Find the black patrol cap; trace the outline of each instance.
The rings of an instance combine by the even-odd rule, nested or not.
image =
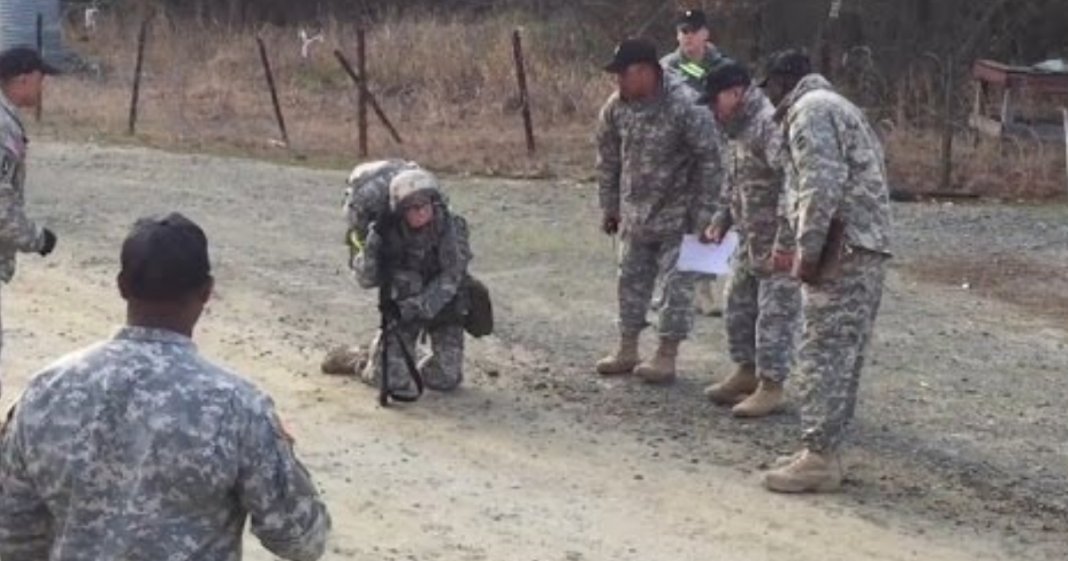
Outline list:
[[[715,66],[705,80],[705,90],[698,100],[698,105],[707,105],[715,99],[718,94],[731,88],[739,86],[748,87],[753,82],[750,73],[745,65],[732,59],[725,59]]]
[[[691,9],[680,13],[676,22],[676,26],[681,30],[689,32],[693,32],[708,27],[708,19],[704,11],[695,9]]]
[[[206,235],[198,225],[178,212],[173,212],[168,214],[141,218],[134,224],[124,242],[121,251],[121,274],[124,278],[128,297],[146,301],[167,302],[177,301],[202,287],[212,278]]]
[[[618,74],[622,72],[632,65],[642,63],[652,64],[659,67],[659,59],[656,47],[651,41],[640,38],[628,38],[621,42],[615,50],[612,61],[603,68],[608,72]]]
[[[30,47],[18,46],[0,52],[0,80],[7,80],[22,75],[31,73],[35,71],[39,71],[46,75],[55,75],[61,73],[58,69],[44,61],[36,50]]]
[[[771,76],[781,76],[799,79],[811,73],[812,67],[810,58],[803,50],[789,49],[774,53],[768,58],[763,75],[758,82],[759,87],[764,87]]]

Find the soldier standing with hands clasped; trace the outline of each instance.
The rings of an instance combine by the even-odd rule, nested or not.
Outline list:
[[[710,223],[723,179],[721,136],[708,109],[696,106],[697,95],[682,83],[663,74],[654,45],[643,39],[627,39],[619,45],[606,71],[617,75],[618,88],[601,110],[597,135],[600,205],[603,213],[602,228],[609,235],[619,234],[622,242],[618,290],[620,341],[618,351],[597,362],[596,371],[602,375],[634,374],[647,383],[670,383],[676,378],[676,359],[680,342],[689,335],[693,322],[694,274],[674,270],[684,233],[701,233]],[[652,360],[641,363],[638,350],[640,333],[648,326],[646,317],[657,277],[663,275],[664,303],[659,312],[659,346]]]
[[[843,479],[838,452],[854,413],[860,377],[881,300],[890,243],[889,197],[884,153],[880,141],[861,110],[838,93],[825,78],[812,72],[809,57],[797,52],[781,52],[771,58],[766,73],[765,90],[778,107],[776,114],[785,129],[787,157],[786,168],[796,245],[791,274],[802,282],[804,333],[798,356],[802,398],[803,450],[778,462],[779,467],[765,474],[765,486],[771,491],[792,493],[836,490]]]

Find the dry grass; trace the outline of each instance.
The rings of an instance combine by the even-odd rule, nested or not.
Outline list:
[[[968,133],[955,137],[952,154],[953,168],[949,192],[987,197],[1011,199],[1039,199],[1062,195],[1068,190],[1065,163],[1064,146],[1025,140],[1012,140],[1001,142]],[[942,165],[942,141],[938,132],[907,127],[898,127],[888,132],[885,137],[890,171],[894,185],[906,187],[908,191],[921,194],[946,191],[941,187]]]
[[[379,26],[369,33],[368,71],[375,95],[404,138],[404,145],[395,145],[371,112],[371,155],[414,157],[436,169],[477,173],[543,176],[584,172],[590,161],[590,126],[598,107],[613,86],[592,62],[583,65],[569,49],[586,38],[550,33],[550,27],[533,25],[525,34],[533,111],[540,153],[531,159],[526,153],[512,59],[511,32],[518,21],[502,19],[477,24],[436,21],[400,21]],[[218,30],[182,28],[171,22],[157,21],[153,27],[146,58],[137,141],[194,150],[224,146],[258,155],[285,154],[276,145],[279,138],[253,33],[224,34]],[[331,52],[339,46],[355,64],[355,29],[335,23],[326,28],[327,43],[316,45],[309,59],[301,59],[296,29],[267,28],[260,32],[268,47],[294,152],[319,160],[352,162],[356,156],[356,94]],[[85,58],[102,66],[102,77],[78,76],[55,81],[47,94],[46,128],[106,138],[120,138],[126,130],[136,31],[109,24],[88,40],[73,44]]]
[[[371,114],[371,157],[399,156],[413,158],[439,170],[479,174],[591,177],[593,155],[592,132],[597,110],[614,85],[597,64],[608,48],[578,22],[524,21],[520,16],[502,16],[479,22],[405,19],[386,22],[370,30],[368,68],[373,90],[405,140],[397,146]],[[295,157],[277,146],[277,132],[253,33],[233,33],[157,20],[151,32],[136,141],[174,149],[207,150],[288,159]],[[296,29],[264,28],[260,33],[268,45],[295,154],[319,164],[350,166],[356,159],[356,94],[331,53],[336,46],[355,59],[355,30],[351,25],[333,22],[325,26],[326,43],[317,45],[309,59],[301,59]],[[102,66],[101,77],[79,76],[55,81],[48,92],[45,128],[58,135],[123,140],[128,110],[136,29],[105,21],[95,36],[71,43],[85,58]],[[1064,190],[1063,148],[980,144],[957,140],[954,184],[963,191],[1018,197],[1044,196]],[[887,135],[887,148],[896,184],[921,192],[937,189],[939,174],[938,135],[898,125]],[[532,104],[539,145],[537,157],[526,156],[511,50],[511,31],[523,24]],[[896,121],[924,121],[903,114],[892,117]],[[922,107],[923,101],[908,98],[907,105]],[[914,97],[921,88],[904,90]]]

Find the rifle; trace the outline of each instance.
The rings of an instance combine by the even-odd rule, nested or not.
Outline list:
[[[378,261],[379,285],[380,339],[380,362],[381,374],[379,382],[379,404],[383,407],[387,407],[391,399],[397,402],[408,403],[417,401],[424,391],[424,384],[411,352],[397,330],[402,318],[398,307],[392,296],[392,260],[388,249],[389,231],[394,223],[393,218],[383,216],[375,225],[382,242],[380,253],[375,257]],[[389,343],[391,335],[400,348],[407,368],[416,386],[415,396],[393,393],[389,387]]]

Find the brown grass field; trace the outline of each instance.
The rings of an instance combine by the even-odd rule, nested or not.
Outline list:
[[[79,140],[141,143],[170,149],[243,155],[345,168],[357,161],[356,90],[331,53],[338,47],[355,63],[355,26],[333,20],[324,29],[325,42],[314,44],[309,58],[301,58],[298,29],[265,27],[257,32],[203,28],[159,17],[154,20],[148,42],[137,133],[133,139],[125,135],[138,31],[134,17],[124,26],[108,19],[91,35],[80,29],[68,32],[70,46],[100,71],[76,74],[53,82],[46,95],[43,128],[47,136]],[[405,141],[397,146],[370,112],[370,157],[401,156],[416,159],[438,171],[492,176],[593,178],[592,134],[598,108],[614,85],[600,69],[605,42],[575,22],[527,22],[520,16],[498,16],[484,21],[393,20],[368,30],[368,73],[372,90]],[[952,190],[1007,199],[1048,197],[1065,191],[1064,148],[1029,142],[1001,145],[962,134],[955,144]],[[940,189],[940,133],[902,115],[937,112],[928,79],[901,85],[891,103],[895,118],[882,121],[895,188],[923,194]],[[511,47],[511,32],[522,25],[538,148],[536,156],[526,154]],[[282,147],[255,41],[257,33],[267,44],[292,145],[289,151]]]

